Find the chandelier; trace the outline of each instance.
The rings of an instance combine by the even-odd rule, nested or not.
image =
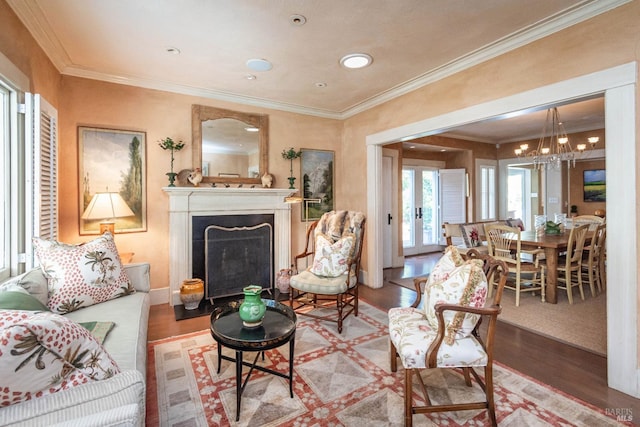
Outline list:
[[[517,157],[532,157],[535,169],[560,169],[562,162],[566,162],[568,167],[572,166],[575,167],[575,162],[587,148],[586,144],[577,144],[575,150],[572,146],[567,135],[559,116],[558,111],[556,107],[547,110],[546,120],[536,149],[528,152],[528,144],[521,144],[520,147],[514,150]],[[591,136],[588,140],[592,149],[600,138]]]

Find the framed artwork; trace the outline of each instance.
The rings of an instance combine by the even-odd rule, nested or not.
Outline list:
[[[115,222],[115,231],[119,233],[124,232],[139,232],[147,230],[146,213],[146,132],[78,126],[79,190],[79,229],[81,235],[101,234],[100,223],[106,220]],[[102,215],[96,205],[98,199],[104,199],[105,193],[110,201],[109,211],[115,212],[115,218],[97,218]],[[93,200],[92,209],[87,209]]]
[[[584,202],[606,202],[606,169],[597,169],[595,170],[583,170],[583,182]]]
[[[334,151],[326,150],[312,150],[303,148],[301,158],[301,168],[303,203],[302,202],[301,216],[303,221],[319,219],[323,213],[328,212],[334,209],[334,194],[333,190],[334,180]]]

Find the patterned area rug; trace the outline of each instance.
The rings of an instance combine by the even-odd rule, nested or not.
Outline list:
[[[235,423],[235,364],[224,360],[217,375],[217,346],[208,330],[149,343],[149,363],[147,401],[147,425],[186,427],[191,426],[403,426],[403,369],[391,374],[389,369],[387,313],[361,302],[360,315],[347,318],[342,334],[337,333],[336,324],[299,316],[295,341],[294,382],[294,398],[290,397],[288,383],[286,379],[254,370],[242,396],[240,419]],[[497,416],[500,426],[541,426],[558,425],[595,426],[620,425],[606,416],[603,411],[535,381],[501,365],[496,365],[495,372]],[[465,387],[461,374],[434,370],[423,375],[432,392],[431,397],[433,402],[456,401],[481,398],[482,392],[475,382],[472,388]],[[485,410],[414,416],[414,426],[436,426],[486,425],[489,419]],[[288,344],[267,352],[263,365],[285,373],[288,366]],[[222,352],[234,356],[227,348]],[[415,399],[422,400],[418,393]]]

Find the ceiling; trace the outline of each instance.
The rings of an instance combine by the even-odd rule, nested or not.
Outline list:
[[[268,0],[7,0],[10,5],[62,74],[157,89],[330,118],[343,119],[405,93],[624,4],[627,0],[413,0],[339,0],[334,1]],[[541,129],[544,118],[528,120],[523,117],[462,127],[452,132],[460,137],[495,142],[517,139],[526,131],[533,135]],[[582,126],[603,127],[603,107],[601,102],[588,102],[574,108]],[[373,56],[373,63],[365,68],[353,70],[343,68],[339,62],[341,57],[359,51]],[[249,59],[267,59],[274,67],[269,71],[253,71],[246,65]],[[304,25],[294,24],[294,15],[304,16]],[[600,124],[587,124],[589,118],[601,120]],[[573,113],[560,111],[563,119]]]

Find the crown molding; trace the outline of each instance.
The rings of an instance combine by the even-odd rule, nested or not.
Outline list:
[[[119,76],[81,68],[72,63],[71,59],[51,28],[44,14],[37,3],[20,0],[6,0],[30,32],[61,74],[183,94],[296,113],[332,119],[343,120],[420,88],[494,58],[630,2],[634,0],[586,0],[532,25],[449,62],[416,78],[409,80],[340,111],[334,111],[246,96],[224,91],[179,84],[170,82],[139,78],[134,76]]]

